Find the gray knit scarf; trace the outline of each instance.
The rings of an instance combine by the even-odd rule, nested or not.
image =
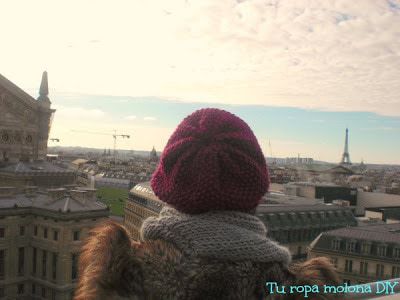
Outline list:
[[[169,206],[164,206],[158,218],[152,217],[145,220],[141,228],[141,237],[144,241],[161,239],[173,243],[176,247],[186,255],[235,261],[246,260],[261,262],[280,262],[287,266],[290,263],[291,257],[288,249],[277,244],[266,237],[267,230],[263,223],[255,216],[245,213],[234,211],[214,211],[201,214],[191,215],[182,213]]]

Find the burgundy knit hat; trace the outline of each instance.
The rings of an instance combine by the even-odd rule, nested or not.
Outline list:
[[[267,192],[269,185],[269,177],[265,159],[255,136],[249,126],[238,117],[226,111],[217,109],[208,108],[196,111],[183,120],[169,139],[161,157],[160,162],[152,177],[151,184],[153,190],[159,199],[171,205],[181,212],[193,214],[216,210],[226,210],[249,211],[257,206],[263,195]]]

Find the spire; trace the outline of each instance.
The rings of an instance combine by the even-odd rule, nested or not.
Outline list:
[[[345,164],[349,165],[351,164],[350,159],[350,157],[348,149],[348,128],[346,128],[345,142],[344,151],[342,155],[342,157],[341,164]]]
[[[39,91],[39,96],[37,99],[37,100],[42,101],[46,101],[50,103],[49,96],[48,98],[49,93],[48,88],[48,78],[47,73],[45,70],[42,75],[42,78]]]
[[[346,153],[348,153],[348,128],[346,128],[345,142],[345,146],[344,151]]]

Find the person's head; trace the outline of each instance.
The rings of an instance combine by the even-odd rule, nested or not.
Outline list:
[[[248,125],[240,118],[224,110],[208,108],[195,111],[183,120],[169,139],[161,157],[159,165],[153,175],[151,182],[152,188],[159,199],[167,203],[183,213],[196,214],[216,210],[231,210],[249,212],[255,209],[263,195],[267,192],[269,185],[269,178],[265,158],[254,134]]]

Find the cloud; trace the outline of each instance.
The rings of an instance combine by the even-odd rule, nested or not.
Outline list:
[[[135,115],[131,115],[124,118],[126,120],[131,120],[129,121],[134,120],[137,118]]]
[[[56,109],[56,117],[62,119],[101,119],[105,117],[106,113],[103,111],[99,109],[87,109],[80,107],[67,107],[59,105],[55,106],[55,105],[52,107]]]
[[[118,7],[107,1],[96,1],[96,15],[92,14],[92,5],[73,0],[58,5],[44,0],[33,3],[24,3],[25,11],[21,13],[19,1],[9,0],[1,4],[8,13],[0,18],[0,27],[13,29],[2,33],[2,71],[22,87],[38,86],[38,75],[44,68],[48,68],[51,89],[94,94],[171,97],[186,101],[209,101],[234,104],[259,104],[333,110],[362,110],[388,115],[400,115],[400,87],[398,83],[400,76],[400,2],[368,0],[358,1],[336,0],[328,1],[312,0],[308,1],[250,0],[245,1],[219,0],[184,1],[174,0],[163,2],[148,0],[146,4],[120,0]],[[34,34],[48,29],[54,40],[48,45],[48,36]],[[24,50],[27,43],[36,45],[27,55]],[[35,17],[45,10],[47,18],[39,20]],[[90,39],[102,41],[94,46]],[[73,25],[67,18],[74,14]],[[20,19],[13,18],[18,12]],[[68,43],[74,48],[65,48]],[[97,72],[100,64],[102,72]]]
[[[144,117],[143,120],[146,121],[154,121],[157,119],[154,117],[149,117],[151,116],[147,117]]]

